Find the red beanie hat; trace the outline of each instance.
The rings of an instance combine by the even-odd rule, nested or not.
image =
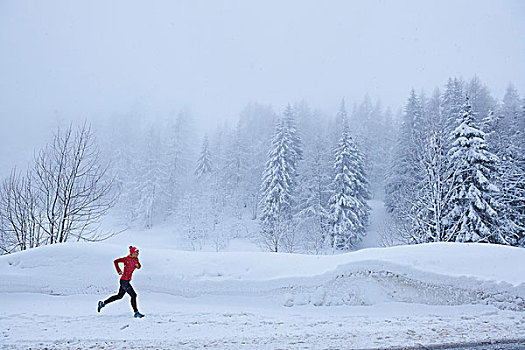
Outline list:
[[[129,245],[130,255],[134,253],[134,252],[138,252],[139,251],[136,247],[130,246]]]

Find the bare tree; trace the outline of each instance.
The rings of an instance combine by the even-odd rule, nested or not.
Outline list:
[[[74,131],[71,125],[63,131],[59,129],[55,135],[52,143],[47,145],[36,157],[35,168],[35,187],[40,193],[44,215],[39,227],[47,234],[48,244],[62,243],[71,238],[79,240],[96,240],[101,239],[98,232],[98,221],[114,204],[116,197],[111,191],[112,179],[107,176],[108,166],[102,164],[98,149],[94,143],[94,136],[89,126],[85,124]]]
[[[14,169],[8,178],[3,181],[0,191],[0,231],[1,235],[0,244],[0,248],[4,254],[19,250],[24,250],[35,247],[45,243],[45,239],[40,224],[42,217],[42,211],[39,205],[39,200],[38,193],[34,190],[31,173],[29,172],[24,176],[15,169]]]

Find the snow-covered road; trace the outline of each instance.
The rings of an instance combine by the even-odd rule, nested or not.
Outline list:
[[[442,306],[399,303],[383,303],[370,306],[353,306],[317,307],[310,305],[295,307],[276,306],[271,298],[255,298],[199,297],[190,299],[162,294],[143,293],[139,293],[139,306],[146,315],[144,319],[132,319],[128,298],[107,306],[99,315],[95,309],[96,301],[103,296],[93,295],[56,296],[12,293],[0,295],[0,323],[2,348],[12,349],[43,348],[54,349],[75,349],[79,348],[112,349],[284,349],[363,349],[476,342],[516,338],[525,333],[525,313],[498,309],[492,306],[480,305]]]
[[[525,332],[525,250],[499,246],[456,244],[437,244],[364,250],[335,256],[313,256],[261,253],[194,253],[171,250],[146,250],[141,260],[144,267],[133,276],[133,285],[138,293],[139,309],[147,316],[143,319],[133,319],[128,297],[109,305],[97,314],[95,305],[117,291],[118,279],[111,263],[119,246],[99,244],[67,244],[54,247],[49,246],[0,257],[0,347],[7,349],[205,349],[374,349],[459,343],[471,343],[520,338]]]

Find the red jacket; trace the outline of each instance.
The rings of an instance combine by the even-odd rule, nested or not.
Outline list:
[[[114,260],[114,264],[117,271],[120,275],[122,273],[122,275],[121,280],[125,280],[130,281],[133,273],[136,268],[139,269],[141,268],[141,265],[138,259],[139,258],[134,258],[130,256],[126,256],[128,257],[125,257]],[[123,263],[124,265],[124,270],[123,274],[120,268],[118,263]]]

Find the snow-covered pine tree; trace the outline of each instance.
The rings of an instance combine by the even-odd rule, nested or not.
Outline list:
[[[326,123],[318,113],[311,111],[305,103],[293,107],[301,123],[301,131],[305,140],[303,160],[300,164],[299,171],[297,211],[298,225],[298,230],[302,235],[303,246],[306,251],[318,253],[325,247],[329,233],[329,214],[327,210],[328,199],[330,195],[329,190],[332,175],[331,166],[332,161],[331,150],[333,146],[326,140],[331,138]]]
[[[294,200],[296,180],[296,165],[298,155],[289,128],[290,123],[288,119],[291,116],[287,115],[278,121],[272,140],[263,176],[261,188],[261,201],[262,213],[261,217],[262,235],[263,242],[271,251],[276,252],[280,249],[284,236],[290,234],[293,228],[293,216]]]
[[[525,98],[523,98],[522,101],[521,115],[518,121],[518,129],[521,141],[518,145],[522,156],[525,158]]]
[[[325,148],[326,144],[326,137],[318,136],[312,142],[311,154],[305,161],[305,172],[301,178],[299,186],[301,198],[299,202],[298,211],[297,215],[300,220],[300,227],[303,231],[305,236],[304,238],[305,246],[308,251],[320,252],[328,240],[330,228],[330,216],[327,207],[327,201],[329,194],[330,177],[325,169],[330,169],[327,165],[327,160],[329,153]]]
[[[473,113],[467,96],[462,109],[460,125],[455,128],[451,138],[453,142],[449,154],[451,165],[450,169],[455,175],[451,177],[452,194],[451,199],[451,209],[447,216],[448,225],[447,230],[448,240],[453,240],[459,242],[486,242],[507,244],[507,238],[497,234],[495,229],[498,224],[497,204],[494,195],[498,190],[492,182],[496,171],[495,165],[498,158],[487,150],[485,139],[485,133],[475,127]]]
[[[231,208],[233,204],[231,192],[229,192],[225,175],[228,170],[229,159],[231,156],[227,151],[228,141],[232,134],[232,132],[228,124],[224,123],[216,129],[211,138],[208,148],[213,150],[213,154],[210,158],[213,187],[213,204],[216,208],[215,210],[224,213]]]
[[[209,143],[207,135],[205,136],[203,142],[201,149],[200,155],[197,161],[197,165],[194,173],[199,179],[203,177],[212,173],[213,169],[209,147]]]
[[[297,170],[299,161],[303,160],[303,156],[302,143],[301,138],[297,130],[296,117],[294,112],[290,104],[288,104],[284,112],[283,117],[291,142],[292,160],[292,169]],[[297,176],[297,172],[293,175]]]
[[[519,124],[521,113],[521,109],[519,95],[513,87],[509,86],[503,99],[503,103],[494,114],[490,114],[485,123],[488,132],[487,141],[498,157],[497,166],[498,175],[494,181],[500,190],[495,196],[500,204],[500,224],[497,229],[500,235],[507,237],[506,241],[513,245],[525,243],[525,156],[520,146],[523,142]]]
[[[370,197],[368,180],[366,179],[363,156],[357,148],[350,134],[344,104],[342,104],[339,114],[340,114],[339,120],[343,121],[342,136],[335,150],[334,174],[334,178],[331,185],[332,194],[329,200],[329,210],[331,221],[330,226],[331,232],[329,245],[336,249],[350,249],[356,246],[364,237],[369,215],[370,209],[366,202]]]
[[[404,113],[395,151],[393,155],[391,167],[387,175],[387,181],[385,189],[385,205],[392,218],[395,225],[392,229],[401,241],[408,243],[420,243],[422,239],[423,225],[418,216],[419,207],[418,198],[413,195],[419,192],[420,186],[424,178],[424,173],[421,162],[425,149],[425,130],[426,126],[423,119],[424,109],[420,99],[412,89]]]
[[[521,141],[518,144],[519,156],[518,161],[519,177],[519,181],[516,182],[518,188],[517,193],[518,191],[517,200],[515,205],[516,211],[516,222],[520,227],[520,231],[518,239],[518,244],[523,247],[525,247],[525,97],[522,100],[521,116],[518,122],[518,130]]]
[[[374,106],[371,99],[367,93],[363,99],[361,103],[354,105],[352,114],[352,118],[348,118],[347,123],[348,121],[349,128],[354,131],[353,134],[357,135],[361,138],[359,141],[359,145],[363,149],[369,146],[370,142],[369,138],[372,127],[375,117],[375,113],[377,110],[378,105]],[[342,124],[338,125],[341,129]],[[338,139],[341,135],[339,132]]]
[[[134,211],[135,211],[140,224],[146,228],[151,228],[154,224],[156,218],[161,220],[166,217],[168,205],[168,200],[169,174],[167,165],[164,161],[165,149],[162,144],[159,134],[159,130],[152,124],[145,135],[143,147],[140,151],[137,158],[136,171],[134,185],[130,190],[134,192],[136,199]]]
[[[388,166],[385,161],[386,155],[386,151],[391,147],[393,139],[388,139],[388,132],[393,130],[387,130],[387,121],[379,99],[374,104],[367,94],[366,94],[361,103],[354,106],[352,114],[348,120],[348,124],[358,148],[365,156],[367,160],[367,172],[371,185],[371,189],[375,197],[383,197],[385,172]],[[337,142],[342,134],[340,129],[336,136]],[[337,125],[341,128],[342,122]]]
[[[512,84],[509,84],[506,90],[500,112],[502,118],[506,121],[502,123],[508,127],[507,132],[512,148],[510,151],[514,153],[514,158],[518,158],[518,153],[521,152],[524,142],[525,135],[523,135],[523,119],[521,101],[519,94]]]
[[[496,107],[496,102],[485,85],[483,85],[479,78],[475,75],[470,81],[466,87],[467,91],[474,115],[479,119],[474,121],[476,125],[481,126],[483,119]]]
[[[257,220],[260,211],[259,206],[261,202],[261,184],[273,133],[275,130],[275,124],[278,117],[270,106],[255,104],[248,104],[241,113],[238,126],[239,130],[239,144],[242,145],[242,154],[238,155],[247,161],[238,169],[241,171],[240,196],[242,200],[243,207],[247,207],[250,211],[252,220]]]
[[[227,151],[227,147],[229,140],[232,136],[232,131],[228,123],[224,123],[218,126],[210,138],[209,149],[213,150],[213,163],[212,161],[213,171],[218,182],[223,182],[224,178],[224,173],[228,165],[230,156]],[[221,186],[224,191],[225,186]]]
[[[216,164],[220,159],[217,155],[221,153],[222,145],[222,136],[225,129],[219,129],[213,137],[214,143],[214,152],[212,156],[207,135],[204,138],[199,159],[198,159],[196,168],[194,172],[195,180],[192,185],[191,195],[186,196],[186,200],[193,205],[197,212],[207,214],[190,216],[187,222],[189,226],[186,231],[189,242],[198,242],[194,240],[198,237],[199,246],[207,239],[212,241],[217,251],[227,244],[228,238],[223,230],[224,218],[229,212],[231,203],[225,195],[225,187],[220,176],[219,171]],[[195,248],[194,243],[191,247]]]
[[[250,163],[249,159],[251,158],[244,138],[243,131],[238,123],[235,129],[230,131],[226,140],[224,166],[219,169],[220,173],[220,181],[222,185],[224,196],[231,204],[232,213],[236,218],[241,219],[247,207],[247,191],[248,185],[247,176]],[[260,174],[258,178],[260,184]]]
[[[296,105],[294,109],[290,104],[288,104],[283,114],[284,121],[286,125],[291,142],[292,160],[291,168],[293,171],[293,180],[292,178],[294,193],[294,204],[292,208],[292,214],[295,219],[299,209],[297,207],[297,184],[299,180],[299,168],[304,158],[301,133],[300,135],[297,125],[298,123],[297,119],[299,116],[305,118],[305,115],[300,115],[301,110],[297,108],[301,105]],[[296,226],[295,224],[283,237],[283,246],[287,252],[294,252],[297,248],[300,242],[300,238],[297,233]]]
[[[447,83],[445,86],[445,90],[442,97],[442,110],[443,118],[445,118],[445,133],[448,135],[452,135],[453,132],[458,124],[458,120],[460,120],[462,116],[462,107],[464,103],[464,85],[463,81],[457,78],[449,78]]]
[[[188,110],[182,110],[175,116],[170,119],[166,128],[164,137],[166,146],[166,158],[165,162],[167,167],[169,188],[167,188],[168,206],[168,214],[172,214],[178,206],[177,202],[182,199],[190,186],[193,176],[193,169],[198,147],[194,141],[196,139],[192,116]]]
[[[118,115],[115,119],[109,120],[107,127],[99,129],[101,132],[105,133],[101,139],[105,148],[102,153],[107,155],[107,161],[111,165],[112,171],[115,175],[115,193],[120,196],[115,206],[127,226],[137,218],[136,210],[139,196],[136,191],[139,160],[138,161],[139,149],[143,147],[141,142],[143,131],[140,122],[142,115],[137,112]]]
[[[420,163],[423,174],[422,180],[418,186],[418,191],[416,196],[415,219],[419,224],[418,226],[420,230],[413,237],[416,243],[437,242],[445,240],[445,229],[444,220],[450,200],[450,189],[448,185],[449,167],[446,148],[448,137],[445,133],[445,122],[441,110],[441,96],[439,90],[436,89],[432,97],[427,103],[425,110],[425,117],[427,133],[424,142],[423,154]]]

